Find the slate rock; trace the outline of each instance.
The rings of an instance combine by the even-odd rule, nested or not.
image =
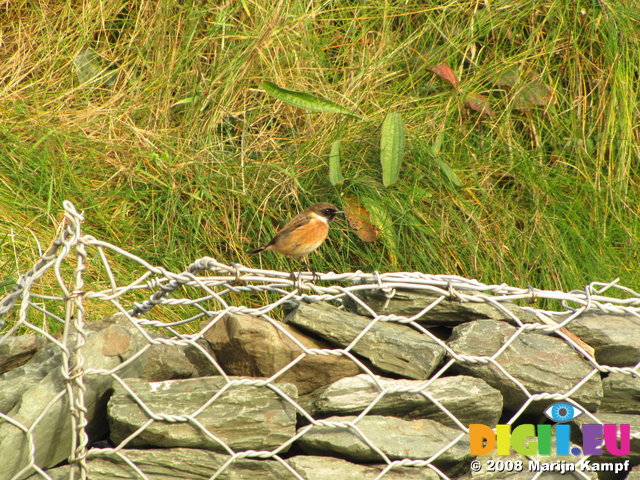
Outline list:
[[[202,448],[225,452],[223,446],[208,434],[214,435],[235,450],[253,449],[257,450],[270,449],[279,446],[294,435],[296,422],[296,409],[270,388],[245,385],[234,385],[210,402],[227,383],[222,377],[204,377],[190,379],[172,380],[161,382],[149,382],[139,379],[125,379],[126,383],[150,411],[157,415],[185,416],[197,414],[195,418],[202,428],[198,427],[193,421],[173,421],[155,420],[126,444],[132,447],[181,447]],[[151,418],[122,385],[116,384],[108,405],[108,416],[112,442],[117,445],[147,422]],[[288,384],[274,384],[291,398],[298,399],[295,386]]]
[[[0,375],[13,369],[23,365],[35,354],[36,350],[44,345],[44,338],[34,334],[27,334],[23,335],[2,337],[0,334]]]
[[[466,290],[456,290],[462,294],[477,297],[478,301],[445,299],[421,315],[416,321],[427,324],[452,326],[474,320],[483,319],[503,320],[515,323],[514,317],[518,319],[523,323],[538,323],[535,314],[522,309],[511,302],[500,302],[500,304],[507,312],[488,302],[475,291]],[[384,292],[380,290],[364,290],[357,292],[358,296],[379,315],[385,315],[392,314],[401,316],[412,317],[418,314],[442,297],[442,295],[428,290],[408,289],[397,289],[392,297],[388,298]],[[368,311],[347,296],[345,303],[349,309],[363,315],[367,315]]]
[[[34,462],[44,469],[58,464],[66,459],[71,451],[72,429],[68,396],[59,394],[66,391],[66,381],[62,376],[60,366],[61,356],[54,345],[50,344],[35,354],[29,362],[23,366],[8,372],[5,376],[14,375],[22,369],[28,372],[24,387],[14,405],[6,414],[16,422],[27,427],[32,426],[32,436],[35,449]],[[85,369],[114,369],[144,346],[142,340],[120,325],[114,324],[98,332],[89,334],[85,344],[79,350],[84,359]],[[29,437],[9,422],[0,420],[0,451],[5,452],[12,451],[12,455],[6,456],[0,474],[2,480],[11,478],[31,461]],[[84,380],[89,436],[95,431],[105,429],[104,421],[96,418],[96,412],[102,404],[104,395],[111,386],[112,379],[111,375],[87,375]],[[41,352],[52,355],[40,365],[33,365],[41,359]],[[5,389],[4,381],[0,381],[0,392]],[[14,384],[13,378],[9,383]]]
[[[356,425],[366,438],[391,459],[427,459],[433,455],[463,433],[460,429],[448,427],[429,419],[406,420],[387,416],[368,415],[359,420]],[[364,441],[354,430],[347,426],[336,427],[320,425],[315,425],[295,443],[306,453],[327,456],[335,456],[359,462],[373,462],[382,460],[381,456]],[[463,434],[461,438],[433,461],[434,465],[449,465],[470,460],[468,435]],[[335,416],[323,420],[337,422],[352,421],[357,417],[349,416]]]
[[[512,376],[523,384],[531,394],[546,392],[564,394],[580,382],[593,371],[593,367],[561,338],[532,331],[522,331],[495,360]],[[505,322],[490,320],[479,320],[459,325],[454,328],[448,344],[455,353],[464,355],[493,356],[518,330]],[[517,411],[528,398],[523,391],[494,365],[490,364],[482,365],[470,363],[465,363],[461,360],[456,363],[456,370],[464,374],[475,376],[484,380],[502,393],[506,410]],[[596,411],[603,395],[600,377],[596,373],[570,397],[590,411]],[[527,411],[531,413],[541,413],[552,401],[533,401]]]
[[[67,459],[71,451],[72,429],[68,398],[66,394],[67,382],[61,374],[62,357],[60,347],[52,343],[40,348],[27,363],[0,376],[0,411],[26,427],[38,423],[32,429],[33,441],[35,448],[34,462],[42,468],[52,467]],[[139,329],[120,314],[100,321],[86,323],[87,343],[80,348],[85,370],[114,370],[119,376],[134,375],[145,375],[161,380],[166,375],[171,377],[215,371],[210,361],[203,361],[204,355],[192,346],[151,345]],[[86,431],[91,441],[107,437],[106,402],[114,378],[107,374],[88,374],[84,377],[87,426]],[[31,461],[29,440],[24,433],[9,422],[0,419],[0,448],[9,449],[16,454],[9,456],[0,471],[0,480],[11,477]],[[74,336],[71,336],[70,350],[75,351]],[[135,359],[121,366],[135,355]]]
[[[640,377],[618,373],[612,373],[603,380],[603,387],[604,395],[599,410],[614,413],[621,413],[640,414]]]
[[[479,378],[460,375],[435,379],[424,391],[452,413],[463,424],[480,423],[492,426],[496,425],[501,415],[503,401],[501,393]],[[380,391],[373,379],[367,373],[355,376],[342,379],[325,388],[319,389],[300,401],[310,412],[316,418],[332,415],[357,415],[370,405],[378,396]],[[420,393],[396,392],[389,392],[376,402],[369,413],[379,415],[388,415],[407,419],[428,418],[452,427],[456,426],[455,422],[433,402]],[[425,381],[375,377],[383,389],[396,388],[415,388],[425,384]]]
[[[635,465],[630,471],[628,475],[625,480],[640,480],[640,465]]]
[[[351,351],[367,359],[378,369],[414,379],[427,379],[444,357],[445,350],[428,336],[408,326],[390,322],[377,322],[368,329],[371,319],[339,309],[326,303],[301,303],[294,315],[290,316],[288,322],[297,327],[310,332],[335,345],[346,347],[367,328],[366,333],[356,342]]]
[[[149,478],[153,480],[189,480],[208,479],[228,460],[229,456],[206,450],[187,448],[172,448],[170,449],[130,449],[122,450],[122,454],[137,466]],[[221,480],[260,479],[270,480],[294,478],[284,466],[276,461],[265,461],[250,459],[239,459],[234,462],[217,478]],[[96,457],[88,459],[88,480],[112,480],[141,479],[140,475],[124,460],[114,454],[107,457]],[[70,466],[63,466],[46,471],[55,480],[65,480],[69,479]],[[33,480],[42,478],[39,474],[29,478]],[[78,474],[74,478],[80,478]]]
[[[27,390],[35,385],[56,368],[59,368],[62,357],[58,346],[54,344],[47,344],[41,348],[23,365],[10,370],[0,376],[0,412],[7,413],[16,405],[22,396]]]
[[[298,331],[290,325],[282,324],[277,328],[265,319],[249,315],[239,314],[230,314],[219,320],[204,333],[204,337],[209,343],[217,359],[226,373],[239,376],[270,377],[304,353],[302,349],[288,337],[287,333],[307,348],[316,349],[332,348],[327,344],[316,340]],[[341,378],[358,374],[362,370],[348,357],[328,355],[308,355],[291,367],[283,374],[278,377],[279,382],[295,384],[300,394],[304,394],[331,383]],[[203,330],[207,326],[203,323]],[[288,333],[281,332],[280,328]]]
[[[344,480],[374,480],[387,465],[361,465],[336,458],[319,456],[299,455],[287,459],[287,463],[306,480],[325,480],[329,479]],[[440,476],[428,467],[399,467],[391,470],[383,475],[382,480],[440,480]]]
[[[228,460],[229,456],[206,450],[179,448],[150,450],[127,449],[120,451],[152,480],[207,480]],[[337,480],[367,480],[376,478],[386,465],[361,465],[330,457],[304,456],[296,456],[285,460],[304,480],[325,480],[333,478]],[[220,480],[294,480],[298,478],[277,460],[240,458],[233,462],[216,478]],[[93,457],[88,460],[88,478],[92,480],[138,480],[141,476],[122,459],[115,455],[107,457]],[[383,480],[436,480],[440,478],[436,473],[428,468],[401,467],[393,469],[384,475]],[[46,471],[53,480],[65,480],[69,478],[70,466],[63,466]],[[42,477],[36,473],[29,480],[38,480]]]
[[[174,379],[194,378],[204,376],[213,376],[219,374],[217,369],[200,349],[192,345],[151,344],[147,350],[124,370],[121,376],[142,378],[149,381],[158,381]],[[204,342],[199,342],[205,351],[210,347]]]
[[[634,366],[640,362],[640,319],[632,315],[612,314],[607,314],[600,312],[585,312],[566,325],[569,330],[595,349],[596,360],[603,365],[622,367],[629,366]]]

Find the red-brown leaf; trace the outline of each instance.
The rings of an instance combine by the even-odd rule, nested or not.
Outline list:
[[[458,88],[459,80],[454,72],[448,65],[444,64],[440,64],[434,66],[429,69],[430,71],[449,83],[454,87]]]

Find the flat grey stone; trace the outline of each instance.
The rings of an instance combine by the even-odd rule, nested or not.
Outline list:
[[[501,415],[503,401],[501,393],[480,379],[461,375],[435,379],[424,391],[452,413],[462,424],[481,423],[492,426],[496,425]],[[377,398],[380,392],[376,384],[368,374],[362,374],[357,376],[344,378],[327,387],[317,390],[299,402],[308,408],[315,418],[333,415],[348,415],[359,414]],[[455,426],[455,422],[433,402],[420,393],[389,392],[376,402],[370,413],[378,415],[387,415],[404,418],[428,418],[450,426]],[[414,388],[423,385],[426,381],[398,379],[399,380],[376,377],[383,388]]]
[[[61,357],[60,349],[55,344],[47,344],[38,350],[25,364],[10,370],[0,376],[0,412],[7,413],[13,409],[25,392],[39,382],[53,370],[60,367]]]
[[[306,480],[325,480],[329,479],[342,480],[374,480],[387,465],[361,465],[336,458],[319,456],[300,455],[287,459],[287,463],[293,467]],[[383,480],[440,480],[440,476],[428,467],[400,467],[391,470],[384,475]]]
[[[224,447],[206,433],[214,435],[235,450],[252,449],[256,450],[271,449],[279,446],[295,434],[296,412],[293,406],[268,387],[259,387],[244,385],[236,385],[229,388],[208,405],[210,400],[227,384],[223,377],[204,377],[191,379],[172,380],[161,382],[149,382],[139,379],[125,379],[126,383],[150,411],[157,415],[184,416],[197,414],[196,420],[202,427],[191,421],[154,420],[144,430],[128,441],[127,446],[183,447],[202,448],[225,452]],[[108,416],[112,443],[118,444],[148,422],[152,418],[128,392],[122,385],[116,384],[108,405]],[[288,384],[274,384],[294,400],[298,397],[295,386]],[[199,411],[206,403],[207,407]]]
[[[429,458],[462,434],[462,430],[448,427],[430,419],[405,420],[394,417],[367,415],[355,424],[369,441],[391,459],[425,459]],[[359,462],[379,462],[384,459],[372,448],[351,428],[315,425],[296,442],[305,453],[326,456],[335,456]],[[459,440],[434,460],[434,465],[450,465],[470,460],[468,435],[464,433]],[[329,417],[324,421],[351,421],[357,418],[352,416]]]
[[[635,465],[630,471],[628,475],[625,480],[640,480],[640,465]]]
[[[443,300],[426,312],[422,313],[416,321],[427,324],[452,326],[474,320],[485,319],[503,320],[515,323],[514,317],[518,319],[523,323],[539,323],[534,314],[519,307],[511,302],[499,302],[502,309],[486,301],[477,292],[471,291],[459,290],[460,293],[477,297],[478,301]],[[443,295],[428,290],[408,289],[397,289],[390,299],[382,290],[365,290],[356,292],[358,296],[379,315],[386,315],[391,314],[410,317],[420,314]],[[345,303],[349,309],[364,315],[368,314],[366,309],[350,298],[346,296]]]
[[[580,382],[593,371],[593,367],[575,350],[561,338],[532,331],[523,331],[496,359],[499,364],[531,393],[551,393],[564,394]],[[505,322],[490,320],[478,320],[455,327],[448,343],[454,352],[464,355],[493,356],[513,336],[517,329]],[[516,412],[528,398],[520,388],[494,365],[490,364],[483,365],[470,363],[465,363],[461,360],[456,365],[456,370],[462,373],[478,377],[502,392],[506,409]],[[603,394],[600,376],[596,373],[570,397],[589,410],[594,411],[598,408]],[[540,413],[553,401],[538,401],[531,404],[527,411],[531,413]]]
[[[603,365],[622,367],[629,366],[635,366],[640,360],[640,318],[630,315],[607,314],[600,312],[585,312],[567,324],[567,329],[579,337],[585,342],[595,349],[596,360]]]
[[[368,359],[373,365],[381,370],[416,379],[427,379],[444,357],[445,350],[428,336],[408,326],[390,322],[377,322],[368,329],[371,319],[342,310],[325,303],[315,303],[311,304],[301,303],[295,314],[290,317],[289,321],[292,325],[311,332],[332,344],[345,347],[351,344],[355,338],[368,328],[366,332],[353,347],[351,351]]]
[[[149,478],[155,480],[207,480],[228,460],[229,456],[206,450],[187,448],[172,448],[170,449],[147,449],[143,450],[131,449],[122,450],[123,454],[141,470]],[[294,479],[293,475],[279,462],[271,460],[238,459],[234,462],[217,478],[223,480],[237,480],[260,479],[270,480],[285,479]],[[142,477],[129,465],[122,459],[114,455],[107,457],[93,457],[88,460],[88,480],[137,480]],[[47,474],[55,480],[69,480],[70,465],[47,470]],[[30,480],[41,479],[41,475],[33,475]],[[79,478],[78,472],[74,478]]]
[[[153,480],[207,480],[228,460],[229,456],[206,450],[179,448],[170,449],[154,449],[144,450],[128,449],[120,451],[146,475]],[[364,480],[376,478],[386,465],[361,465],[330,457],[302,456],[287,458],[286,463],[305,480],[325,480],[333,478],[337,480]],[[278,461],[269,459],[262,460],[245,458],[234,461],[216,478],[223,480],[294,480],[298,477]],[[113,454],[108,457],[90,457],[88,461],[88,479],[93,480],[139,480],[139,474],[123,460]],[[427,467],[402,467],[393,469],[384,475],[384,480],[437,480],[441,477]],[[70,465],[47,470],[47,474],[54,480],[65,480],[69,479]],[[40,480],[41,475],[33,475],[29,480]]]
[[[604,395],[599,410],[613,413],[621,413],[640,414],[640,378],[636,376],[621,374],[623,373],[612,373],[603,380],[603,387]]]
[[[0,335],[0,375],[15,368],[23,365],[35,354],[36,350],[44,345],[44,338],[33,334],[26,334],[24,335],[12,336],[4,338]]]

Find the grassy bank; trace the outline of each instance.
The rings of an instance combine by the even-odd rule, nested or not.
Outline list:
[[[273,268],[288,268],[288,264],[271,253],[251,259],[244,252],[268,239],[294,213],[319,200],[343,205],[347,197],[365,206],[383,232],[378,242],[364,243],[346,223],[337,223],[329,242],[313,260],[315,270],[403,270],[458,274],[493,283],[566,289],[620,277],[623,284],[640,290],[640,197],[638,169],[638,14],[631,2],[471,2],[322,2],[172,2],[31,2],[18,0],[2,6],[3,56],[0,71],[0,280],[25,271],[52,239],[64,198],[86,213],[85,231],[177,272],[201,256]],[[383,187],[379,162],[379,129],[386,112],[400,111],[406,126],[406,149],[398,184]],[[361,115],[363,119],[303,111],[274,100],[258,86],[263,80],[330,99]],[[332,141],[343,139],[342,163],[346,184],[334,188],[328,181],[328,157]],[[449,65],[461,81],[457,89],[432,72],[437,64]],[[464,105],[472,98],[493,111],[485,115]],[[113,266],[124,281],[132,275],[126,262]],[[443,166],[449,167],[461,185],[455,185]]]

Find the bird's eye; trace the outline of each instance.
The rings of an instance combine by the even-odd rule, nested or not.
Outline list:
[[[552,405],[547,408],[544,413],[549,419],[555,422],[562,423],[568,422],[576,418],[585,413],[581,408],[571,405],[565,402],[560,402]]]
[[[323,213],[327,215],[332,215],[334,212],[334,210],[330,208],[328,208],[323,210]]]

